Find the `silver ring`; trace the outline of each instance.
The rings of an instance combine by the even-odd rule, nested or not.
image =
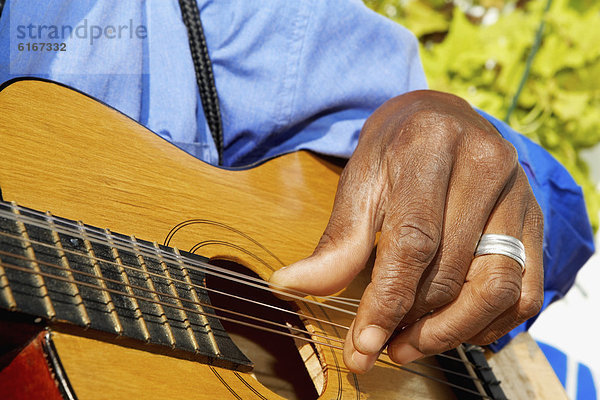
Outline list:
[[[498,254],[507,256],[516,261],[521,267],[523,272],[525,269],[526,258],[524,244],[518,239],[509,235],[497,234],[484,234],[480,239],[475,252],[474,256]]]

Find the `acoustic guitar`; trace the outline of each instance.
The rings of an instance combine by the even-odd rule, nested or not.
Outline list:
[[[566,394],[534,341],[524,333],[497,354],[466,344],[451,352],[402,366],[392,364],[384,352],[371,372],[361,376],[350,373],[343,364],[341,347],[369,274],[368,268],[344,291],[328,298],[291,293],[292,302],[277,300],[265,282],[273,271],[309,255],[326,225],[341,166],[306,152],[292,153],[244,170],[219,169],[199,161],[117,111],[74,90],[46,81],[23,79],[2,85],[0,102],[0,399],[275,399],[280,398],[371,399],[562,399]]]

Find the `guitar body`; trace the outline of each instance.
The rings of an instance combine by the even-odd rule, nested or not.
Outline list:
[[[306,152],[289,154],[250,169],[240,170],[219,169],[195,159],[120,113],[82,94],[56,84],[33,80],[23,80],[4,87],[0,94],[0,185],[3,199],[23,206],[128,235],[194,252],[208,258],[232,261],[246,267],[265,280],[276,269],[310,255],[326,225],[333,202],[340,168]],[[129,344],[124,340],[109,338],[91,331],[79,330],[51,320],[48,335],[72,390],[80,400],[144,398],[149,399],[274,399],[280,397],[257,381],[252,374],[218,367]],[[446,385],[428,380],[379,362],[371,373],[361,376],[350,374],[343,364],[341,351],[318,345],[299,344],[299,349],[317,391],[322,399],[403,398],[453,398],[454,394]],[[525,335],[497,355],[487,355],[498,376],[512,381],[515,388],[504,389],[509,398],[561,398],[562,388],[535,344]],[[358,299],[369,277],[367,272],[341,295]],[[305,321],[308,330],[344,338],[345,331]],[[300,311],[328,320],[332,314],[319,306],[298,304]],[[22,355],[14,358],[9,366],[12,382],[19,377],[17,363]],[[348,325],[352,320],[347,316],[335,316],[335,323]],[[41,347],[43,332],[29,345]],[[443,380],[443,373],[425,371]],[[278,368],[285,368],[285,360],[279,360]]]

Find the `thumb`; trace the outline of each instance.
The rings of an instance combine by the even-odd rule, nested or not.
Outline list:
[[[332,294],[346,287],[352,280],[364,267],[373,249],[377,227],[375,219],[376,212],[371,190],[366,190],[364,181],[354,185],[347,172],[348,167],[342,175],[334,203],[333,210],[327,226],[313,254],[306,258],[281,269],[273,273],[269,281],[272,285],[315,295],[327,295]]]

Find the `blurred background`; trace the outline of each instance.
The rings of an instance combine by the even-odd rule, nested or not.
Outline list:
[[[503,120],[548,150],[567,168],[584,191],[588,212],[594,231],[598,231],[600,212],[600,0],[364,0],[367,6],[410,29],[419,38],[421,55],[430,88],[453,93],[465,98],[473,105]],[[600,256],[594,256],[580,271],[575,285],[566,297],[550,306],[536,322],[530,332],[541,344],[572,399],[596,399],[595,391],[583,387],[591,379],[600,384],[600,352],[594,349],[600,330]]]

